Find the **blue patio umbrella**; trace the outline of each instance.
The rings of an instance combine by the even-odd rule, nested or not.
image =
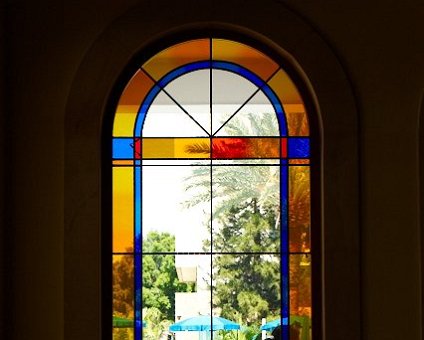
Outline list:
[[[260,330],[271,331],[276,328],[276,327],[281,325],[281,319],[278,319],[271,321],[265,324],[260,327]],[[283,317],[282,319],[283,321],[283,325],[288,325],[288,319],[287,317]]]
[[[169,330],[174,332],[177,331],[209,331],[212,329],[213,331],[220,330],[240,330],[240,325],[230,320],[221,317],[201,316],[195,316],[175,323],[169,327]]]

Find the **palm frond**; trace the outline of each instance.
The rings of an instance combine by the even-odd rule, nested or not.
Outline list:
[[[208,143],[203,143],[202,142],[198,143],[190,144],[185,147],[185,151],[190,154],[210,154],[210,147]]]

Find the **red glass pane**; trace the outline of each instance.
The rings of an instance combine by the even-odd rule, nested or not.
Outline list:
[[[254,158],[280,158],[280,138],[212,138],[212,159],[236,159],[247,158],[245,159]]]

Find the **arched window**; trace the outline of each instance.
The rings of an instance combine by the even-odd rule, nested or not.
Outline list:
[[[312,272],[316,272],[319,264],[319,240],[310,236],[319,234],[319,227],[311,214],[311,181],[316,165],[311,150],[316,150],[314,131],[310,131],[305,94],[301,95],[293,79],[290,65],[276,52],[272,58],[260,50],[243,43],[218,37],[205,37],[177,43],[142,61],[122,92],[114,117],[112,143],[112,217],[113,225],[112,268],[113,284],[112,295],[113,339],[158,339],[166,334],[177,339],[191,339],[193,335],[219,339],[225,333],[242,332],[253,337],[261,332],[270,332],[280,324],[283,339],[311,339],[313,311],[312,307],[319,298],[312,291]]]

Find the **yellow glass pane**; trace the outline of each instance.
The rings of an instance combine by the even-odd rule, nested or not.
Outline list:
[[[133,136],[133,133],[135,121],[139,107],[140,106],[133,105],[131,106],[128,105],[124,106],[119,106],[115,116],[113,128],[113,137],[129,137]]]
[[[113,167],[113,227],[113,252],[127,252],[133,248],[133,221],[134,211],[133,202],[134,198],[133,189],[133,167]]]
[[[143,69],[149,73],[154,79],[159,80],[167,73],[183,65],[198,61],[206,61],[210,59],[210,39],[199,39],[178,44],[164,50],[154,56],[143,65]]]
[[[280,69],[268,83],[273,90],[277,95],[284,108],[287,117],[288,133],[291,136],[309,136],[309,128],[307,115],[303,103],[303,101],[298,90],[293,82],[289,77],[286,72]]]
[[[114,121],[113,130],[113,136],[117,137],[132,136],[136,117],[139,108],[144,98],[152,87],[154,82],[143,72],[139,69],[131,79],[121,95]]]
[[[276,63],[266,55],[251,47],[238,42],[221,39],[213,39],[212,46],[212,54],[214,60],[233,62],[248,69],[266,81],[278,68],[278,64]]]
[[[142,138],[142,158],[158,159],[169,158],[190,158],[201,159],[210,158],[210,138]]]
[[[290,166],[289,169],[289,248],[291,252],[310,252],[310,223],[311,225],[310,214],[311,207],[310,198],[310,170],[309,166]]]
[[[134,255],[113,255],[112,271],[113,293],[113,317],[116,324],[120,323],[121,325],[126,323],[126,320],[133,320],[134,316]]]
[[[311,339],[311,328],[312,306],[311,277],[311,255],[290,255],[290,332],[291,338],[302,339]]]
[[[113,340],[129,339],[134,339],[134,329],[132,328],[113,328]]]

